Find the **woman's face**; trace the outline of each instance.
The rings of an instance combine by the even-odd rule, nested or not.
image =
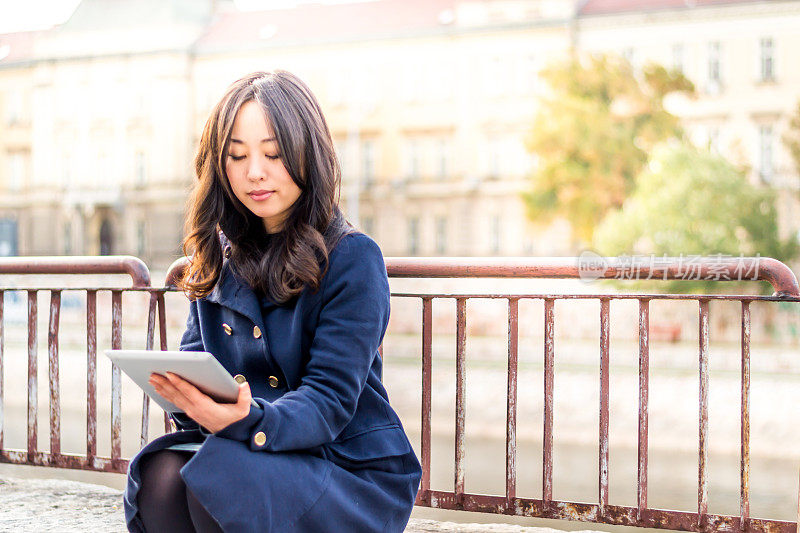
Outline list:
[[[225,171],[234,194],[252,213],[261,218],[268,233],[275,233],[281,230],[292,206],[301,195],[301,190],[289,175],[281,159],[278,144],[271,126],[268,122],[260,105],[253,99],[242,105],[236,115],[228,150],[225,156]]]

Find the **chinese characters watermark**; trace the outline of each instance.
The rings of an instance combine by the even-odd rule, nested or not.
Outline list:
[[[758,280],[761,258],[759,254],[751,257],[717,254],[706,256],[694,254],[673,256],[650,254],[624,255],[613,257],[603,257],[592,251],[586,250],[578,258],[578,271],[580,280],[588,282],[598,279],[643,280],[730,281]]]

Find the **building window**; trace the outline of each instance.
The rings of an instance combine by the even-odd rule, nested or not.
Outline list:
[[[774,46],[772,38],[762,38],[760,41],[760,81],[765,82],[774,81]]]
[[[68,220],[64,225],[64,234],[63,236],[64,240],[63,249],[65,255],[72,255],[72,225]]]
[[[374,236],[374,219],[371,217],[362,217],[362,229],[364,233],[370,236]]]
[[[135,184],[138,186],[142,186],[146,184],[147,178],[147,163],[145,153],[142,151],[137,151],[134,156],[134,168]]]
[[[10,219],[0,219],[0,256],[6,257],[11,256],[16,256],[18,253],[18,228],[17,221]]]
[[[26,180],[26,158],[24,152],[8,152],[8,189],[12,191],[19,191],[24,187]]]
[[[106,188],[111,188],[112,184],[116,182],[112,173],[113,171],[110,161],[109,153],[104,149],[99,151],[96,168],[92,171],[90,171],[89,181],[92,188],[97,189]]]
[[[330,68],[328,74],[327,87],[328,91],[327,95],[329,103],[335,106],[341,106],[346,103],[346,99],[348,87],[347,86],[348,78],[342,70],[341,66],[337,65]]]
[[[99,232],[99,243],[100,255],[112,255],[114,250],[113,241],[113,236],[111,223],[108,219],[104,219],[101,224]]]
[[[448,172],[448,165],[449,145],[448,140],[443,138],[438,140],[437,145],[438,159],[437,172],[438,178],[443,180],[447,178]]]
[[[490,249],[492,254],[498,254],[500,251],[500,242],[501,238],[500,231],[500,216],[493,216],[491,220],[490,227]]]
[[[635,52],[633,47],[625,47],[621,53],[622,57],[633,67],[634,67],[635,56]]]
[[[446,217],[437,217],[436,222],[436,253],[442,255],[446,253],[447,243],[447,237],[446,233],[447,225],[447,221]]]
[[[685,48],[683,43],[677,43],[672,45],[672,69],[681,73],[685,73]]]
[[[23,121],[23,99],[21,89],[11,89],[7,94],[6,120],[8,125],[13,125]]]
[[[489,178],[496,179],[500,177],[503,170],[504,145],[502,139],[494,137],[496,138],[490,138],[487,144],[488,158],[488,163],[487,174]]]
[[[146,225],[144,220],[140,220],[137,224],[136,231],[137,247],[136,245],[137,253],[137,257],[142,258],[145,256],[146,248]]]
[[[714,41],[709,43],[708,50],[708,72],[709,92],[716,92],[720,90],[721,86],[721,45],[719,41]]]
[[[485,94],[490,97],[495,97],[503,95],[508,92],[510,82],[509,75],[511,72],[511,67],[508,62],[506,57],[502,55],[492,55],[484,58],[484,66],[483,64],[484,78],[483,76]]]
[[[537,89],[539,67],[537,57],[532,54],[525,54],[519,58],[518,63],[519,74],[518,75],[517,85],[522,95],[532,95]]]
[[[772,126],[762,125],[759,129],[759,174],[763,182],[770,183],[773,177],[774,171],[773,159],[774,143],[774,136]]]
[[[334,138],[334,149],[337,160],[338,161],[342,177],[342,182],[347,181],[347,177],[350,170],[349,167],[349,163],[346,159],[347,153],[345,149],[345,141],[340,138]]]
[[[419,219],[415,217],[408,220],[408,249],[409,255],[417,255],[419,251]]]
[[[362,158],[362,184],[364,188],[369,188],[374,183],[375,177],[375,142],[372,140],[366,140],[362,142],[361,152]]]
[[[708,149],[712,152],[718,154],[720,153],[720,145],[719,141],[720,133],[720,128],[716,126],[708,127]]]
[[[420,176],[420,142],[416,139],[411,139],[406,142],[405,175],[407,179],[418,179]]]
[[[71,186],[71,170],[72,164],[70,156],[65,154],[62,158],[61,169],[61,183],[64,188],[67,189]]]

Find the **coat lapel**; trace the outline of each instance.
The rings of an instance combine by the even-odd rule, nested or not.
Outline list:
[[[229,261],[225,260],[222,267],[220,275],[220,279],[212,291],[206,298],[207,301],[217,303],[222,306],[227,307],[249,318],[251,322],[263,328],[262,317],[258,298],[253,290],[245,283],[237,277],[230,265]]]

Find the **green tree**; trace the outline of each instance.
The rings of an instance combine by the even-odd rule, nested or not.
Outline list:
[[[638,176],[636,189],[620,209],[609,214],[596,231],[594,245],[599,254],[610,256],[648,254],[675,256],[708,255],[753,256],[772,257],[786,262],[798,255],[798,242],[792,238],[782,240],[778,234],[774,190],[754,186],[748,182],[744,173],[719,156],[684,143],[675,142],[658,147],[645,170]],[[656,282],[659,289],[675,292],[730,289],[730,285],[711,282]]]
[[[800,100],[795,113],[790,120],[789,131],[784,136],[783,140],[794,161],[797,173],[800,174]]]
[[[678,119],[664,109],[664,97],[673,92],[693,93],[694,87],[682,74],[651,64],[636,74],[627,60],[611,55],[577,55],[567,62],[548,67],[540,74],[550,87],[550,95],[544,98],[526,143],[538,162],[537,169],[532,177],[532,188],[523,194],[530,219],[545,224],[559,216],[566,218],[572,226],[574,236],[590,243],[594,229],[609,210],[620,207],[633,188],[635,178],[647,161],[650,150],[658,143],[682,135]]]

